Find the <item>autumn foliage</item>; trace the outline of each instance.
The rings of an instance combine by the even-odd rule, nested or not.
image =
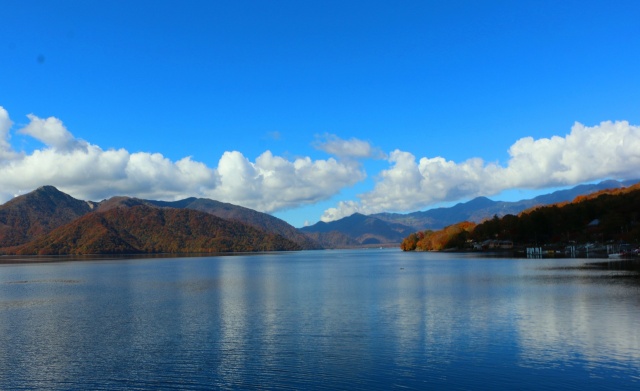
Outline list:
[[[466,243],[490,240],[506,240],[523,245],[548,243],[604,241],[621,241],[636,243],[640,240],[640,184],[625,188],[601,191],[590,195],[578,197],[570,203],[565,202],[531,209],[523,212],[517,216],[509,215],[500,218],[496,216],[477,225],[467,222],[459,223],[445,228],[439,231],[425,231],[412,234],[405,238],[400,247],[405,251],[421,250],[426,251],[435,251],[453,248],[463,248]]]
[[[403,240],[401,247],[403,251],[437,251],[454,248],[463,248],[470,234],[473,230],[476,224],[472,222],[462,222],[447,227],[438,231],[433,231],[429,230],[412,234]]]
[[[58,227],[68,223],[90,212],[91,208],[90,203],[75,199],[70,196],[59,191],[51,186],[43,186],[30,193],[15,198],[0,206],[0,248],[20,245],[30,241]]]
[[[222,219],[203,212],[185,209],[161,208],[140,205],[129,208],[119,207],[102,212],[90,213],[41,237],[24,245],[10,249],[6,252],[24,255],[75,254],[125,254],[148,253],[191,253],[246,252],[285,250],[298,250],[299,246],[277,234],[267,233],[247,225]]]

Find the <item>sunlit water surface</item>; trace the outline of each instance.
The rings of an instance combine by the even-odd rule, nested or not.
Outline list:
[[[640,286],[637,278],[625,278],[625,272],[578,269],[588,260],[543,260],[479,258],[457,254],[403,253],[398,250],[363,250],[355,251],[322,251],[215,257],[84,261],[20,265],[0,265],[0,390],[39,389],[79,390],[96,389],[391,389],[575,389],[640,389]]]

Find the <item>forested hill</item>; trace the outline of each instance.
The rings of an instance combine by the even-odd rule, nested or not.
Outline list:
[[[203,212],[222,218],[226,220],[235,221],[247,224],[264,231],[278,234],[296,243],[303,249],[317,249],[321,247],[318,243],[284,221],[271,215],[236,205],[209,199],[197,198],[188,198],[183,200],[172,202],[145,200],[146,203],[157,206],[166,207],[197,210]]]
[[[43,186],[29,193],[17,197],[0,206],[0,248],[19,245],[30,241],[58,227],[68,223],[92,211],[95,206],[92,202],[81,201],[61,192],[53,186]]]
[[[6,250],[6,253],[25,255],[64,254],[124,254],[147,253],[201,253],[299,250],[299,246],[277,234],[263,232],[245,224],[225,220],[203,212],[185,209],[160,208],[143,205],[139,205],[128,208],[118,207],[102,212],[90,213],[26,244]]]
[[[241,207],[211,200],[191,199],[176,202],[174,207],[157,202],[127,197],[115,197],[99,202],[77,200],[52,186],[43,186],[27,194],[19,196],[0,206],[0,254],[20,253],[27,254],[69,254],[140,252],[176,252],[253,251],[317,248],[317,244],[280,219]],[[214,215],[212,205],[220,205],[225,211],[239,211],[231,221]],[[196,204],[209,206],[208,210],[198,211],[189,207],[196,200]],[[206,233],[193,219],[198,219],[213,231]],[[141,211],[157,217],[155,221],[143,218]]]
[[[378,245],[387,245],[399,243],[411,232],[422,232],[426,230],[438,230],[461,221],[469,221],[476,224],[494,216],[501,217],[510,214],[514,215],[531,208],[561,202],[571,201],[578,196],[592,193],[599,190],[625,187],[638,182],[638,180],[626,181],[622,182],[613,180],[592,184],[585,184],[524,200],[514,202],[494,201],[484,197],[478,197],[467,202],[459,203],[451,207],[445,207],[407,214],[389,213],[380,213],[366,216],[358,213],[330,222],[319,222],[311,226],[299,229],[326,248],[352,247]]]
[[[640,239],[640,183],[626,188],[600,191],[589,195],[576,197],[572,202],[568,202],[533,208],[516,215],[507,215],[501,218],[495,217],[477,225],[472,222],[462,222],[438,231],[423,231],[411,234],[404,239],[401,248],[406,251],[416,250],[440,250],[452,248],[461,248],[472,242],[481,242],[487,240],[502,240],[521,245],[534,244],[566,243],[573,242],[584,243],[592,241],[604,242],[609,241],[623,241],[636,244]]]

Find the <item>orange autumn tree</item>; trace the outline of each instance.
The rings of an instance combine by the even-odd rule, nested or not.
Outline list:
[[[466,221],[455,224],[438,231],[426,231],[415,233],[410,235],[402,242],[401,247],[403,251],[437,251],[455,248],[463,248],[470,234],[476,226],[476,223]]]

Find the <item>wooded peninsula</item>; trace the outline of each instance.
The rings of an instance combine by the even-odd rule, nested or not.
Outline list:
[[[534,208],[524,211],[517,215],[506,215],[501,218],[497,216],[478,224],[471,222],[461,222],[436,231],[429,230],[413,233],[403,240],[401,247],[403,251],[482,250],[534,247],[547,247],[557,249],[588,243],[611,244],[619,245],[624,243],[633,248],[638,248],[640,236],[639,214],[640,210],[640,183],[626,188],[600,191],[586,196],[580,196],[570,202]]]

